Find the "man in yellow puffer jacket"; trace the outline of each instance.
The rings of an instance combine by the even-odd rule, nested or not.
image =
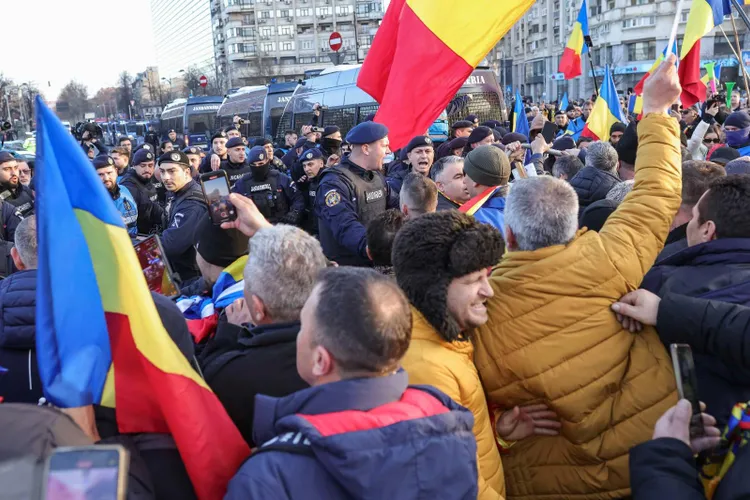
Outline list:
[[[569,184],[545,176],[517,181],[511,189],[505,211],[505,239],[508,252],[489,278],[495,294],[487,303],[489,321],[475,333],[475,362],[490,401],[506,409],[534,402],[545,402],[561,418],[562,430],[558,437],[534,437],[517,443],[503,459],[508,498],[528,500],[570,499],[583,500],[624,498],[629,495],[628,450],[635,445],[649,439],[656,420],[677,401],[671,364],[665,349],[653,328],[634,335],[621,327],[609,307],[625,293],[636,289],[659,253],[681,201],[681,164],[679,124],[665,113],[681,92],[672,55],[646,82],[643,100],[644,117],[637,128],[639,137],[634,188],[598,233],[577,228],[578,199]]]
[[[477,442],[478,498],[482,500],[496,500],[504,498],[505,488],[502,465],[496,442],[494,425],[473,359],[472,330],[488,320],[484,302],[493,295],[488,280],[488,268],[499,261],[504,249],[501,234],[491,226],[479,223],[470,216],[451,210],[421,216],[405,225],[396,236],[393,248],[393,263],[397,281],[411,303],[413,315],[412,339],[401,364],[409,375],[409,383],[432,385],[472,412],[474,419],[473,432]],[[556,435],[560,424],[548,417],[553,416],[543,404],[504,413],[496,427],[505,441],[522,439],[534,433]]]

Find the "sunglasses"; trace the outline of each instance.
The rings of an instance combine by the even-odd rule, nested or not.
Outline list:
[[[705,139],[704,138],[703,143],[708,144],[716,144],[720,143],[720,139],[716,138],[714,139]]]

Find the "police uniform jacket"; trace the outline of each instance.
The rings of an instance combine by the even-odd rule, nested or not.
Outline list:
[[[169,193],[165,215],[165,229],[161,236],[162,245],[165,253],[175,273],[179,274],[180,279],[183,283],[199,276],[200,272],[195,261],[196,254],[194,246],[197,241],[197,231],[201,218],[208,216],[208,209],[200,187],[196,182],[192,180],[176,193]]]
[[[248,162],[240,163],[231,162],[228,158],[226,160],[222,160],[220,169],[225,170],[227,173],[228,180],[231,188],[245,175],[251,172],[253,167]]]
[[[115,206],[120,213],[126,227],[130,236],[136,236],[137,232],[138,210],[136,202],[127,187],[116,185],[115,186],[115,191],[110,193],[114,202]]]
[[[12,189],[6,186],[0,187],[0,200],[4,201],[16,207],[17,210],[21,217],[27,217],[34,214],[34,199],[30,188],[23,185],[19,182],[17,187]]]
[[[199,166],[199,173],[206,173],[211,172],[211,157],[216,154],[211,148],[202,160]],[[220,156],[221,160],[224,161],[227,159],[226,153],[223,158]]]
[[[164,214],[164,210],[158,202],[158,194],[155,179],[153,177],[147,180],[140,177],[133,169],[127,171],[122,180],[121,185],[127,188],[130,192],[136,204],[138,212],[138,216],[137,229],[139,234],[149,234],[159,230],[161,226]]]
[[[295,225],[299,225],[305,210],[305,201],[302,193],[298,191],[293,181],[285,174],[273,169],[269,168],[265,177],[259,180],[253,177],[252,171],[241,178],[234,186],[232,191],[243,195],[253,200],[260,211],[268,221],[275,224],[280,222]]]
[[[381,172],[365,170],[354,163],[346,156],[339,165],[321,170],[320,183],[317,190],[315,204],[321,245],[326,256],[341,265],[369,266],[370,262],[366,253],[366,225],[385,209],[398,207],[398,196],[389,189]]]

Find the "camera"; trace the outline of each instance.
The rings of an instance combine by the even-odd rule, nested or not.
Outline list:
[[[239,118],[236,123],[236,124],[240,126],[245,124],[246,120],[242,118]]]
[[[0,131],[2,131],[4,132],[11,129],[12,128],[12,124],[8,121],[5,121],[0,124]]]

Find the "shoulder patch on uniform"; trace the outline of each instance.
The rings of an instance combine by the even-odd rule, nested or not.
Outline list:
[[[328,207],[332,207],[337,205],[341,201],[341,197],[339,193],[335,190],[329,190],[325,195],[325,202]]]

